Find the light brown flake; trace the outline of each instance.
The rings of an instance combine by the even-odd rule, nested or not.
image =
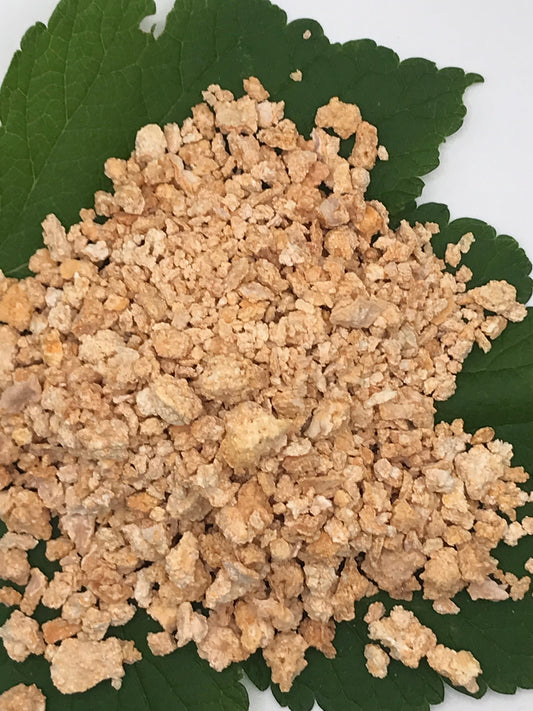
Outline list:
[[[462,686],[471,693],[478,691],[479,686],[476,680],[482,671],[478,661],[474,657],[471,652],[463,650],[458,652],[448,648],[440,643],[428,651],[427,657],[429,665],[438,673],[448,678],[455,686]]]
[[[247,401],[238,405],[229,412],[226,417],[226,433],[221,445],[221,453],[226,461],[238,474],[242,474],[262,456],[270,452],[279,451],[286,442],[286,436],[289,429],[289,423],[284,420],[278,419],[255,403]]]
[[[102,681],[109,679],[118,686],[124,674],[123,664],[125,660],[123,647],[119,639],[111,637],[103,641],[86,641],[75,639],[69,639],[63,640],[57,649],[53,649],[50,653],[51,661],[51,675],[53,683],[61,693],[66,694],[81,693],[95,686]]]
[[[374,677],[382,679],[386,677],[388,673],[388,666],[390,662],[390,657],[379,645],[371,644],[366,644],[364,650],[364,654],[366,661],[366,667],[369,673]]]
[[[437,642],[435,634],[431,630],[420,623],[413,613],[400,606],[394,606],[389,616],[374,621],[369,624],[369,637],[380,642],[389,648],[391,657],[400,661],[407,666],[414,668],[418,667],[421,659],[427,655],[429,651],[435,647]]]
[[[0,629],[0,637],[3,641],[5,649],[9,657],[15,661],[21,662],[26,660],[32,654],[40,655],[43,654],[45,647],[39,625],[36,621],[16,609]]]
[[[277,635],[271,643],[264,648],[263,655],[267,664],[271,670],[273,682],[279,684],[281,691],[288,691],[290,688],[295,677],[307,666],[307,662],[305,658],[305,653],[307,645],[303,637],[295,633],[283,633]]]
[[[31,685],[19,684],[12,687],[0,695],[0,708],[3,711],[45,711],[46,707],[46,698],[40,689],[34,684]]]
[[[360,110],[355,104],[351,104],[340,101],[338,97],[333,97],[328,104],[319,108],[316,113],[315,122],[318,127],[325,128],[332,128],[337,135],[344,139],[348,138],[354,134],[362,120]]]

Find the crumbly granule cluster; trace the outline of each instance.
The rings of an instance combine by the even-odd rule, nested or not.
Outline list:
[[[471,694],[480,690],[476,679],[481,673],[481,667],[471,652],[464,650],[456,651],[438,643],[435,635],[431,629],[421,624],[414,614],[400,605],[394,606],[388,616],[384,615],[384,606],[380,603],[372,603],[364,619],[368,624],[368,634],[370,639],[378,641],[389,649],[390,657],[379,645],[369,644],[365,647],[366,666],[369,672],[377,678],[384,678],[387,674],[388,665],[391,657],[411,668],[417,668],[424,657],[433,669],[450,680],[452,684],[466,688]]]
[[[45,697],[35,684],[29,686],[24,684],[18,684],[0,695],[0,711],[45,711],[46,707],[46,701]]]
[[[248,78],[242,98],[213,85],[182,125],[146,126],[139,131],[131,159],[105,162],[115,192],[95,194],[95,210],[81,210],[81,222],[67,231],[53,215],[43,222],[45,245],[30,260],[33,278],[0,280],[0,514],[10,531],[0,542],[0,575],[27,589],[3,588],[1,602],[19,607],[0,630],[8,654],[15,659],[46,653],[55,685],[65,694],[84,690],[109,677],[119,686],[124,664],[139,658],[132,644],[105,634],[142,608],[162,626],[148,641],[153,654],[167,654],[191,641],[217,671],[261,649],[276,681],[286,691],[306,664],[305,653],[310,645],[333,657],[335,622],[354,618],[356,601],[381,590],[406,601],[419,589],[443,614],[459,611],[451,599],[465,587],[473,598],[497,600],[524,596],[530,581],[500,572],[490,551],[503,539],[511,545],[531,530],[516,522],[515,510],[529,498],[519,486],[529,475],[511,464],[512,450],[487,427],[468,435],[461,420],[434,425],[434,403],[454,393],[456,375],[475,342],[486,351],[508,323],[527,315],[512,286],[499,280],[467,291],[472,272],[463,265],[452,275],[431,250],[436,224],[389,226],[385,206],[364,196],[376,158],[387,159],[374,127],[362,119],[358,108],[334,98],[318,111],[312,137],[306,141],[256,78]],[[28,562],[27,552],[44,538],[48,558],[61,566],[50,582]],[[368,664],[383,677],[388,662],[375,644],[367,649]],[[38,603],[58,611],[58,617],[40,626],[31,617]],[[340,140],[356,137],[349,159],[339,156]],[[393,648],[393,631],[372,633]],[[438,656],[439,670],[463,662]],[[473,240],[466,235],[457,248],[461,257]],[[58,517],[60,536],[52,539],[51,517]],[[458,266],[456,250],[448,248],[447,261]]]

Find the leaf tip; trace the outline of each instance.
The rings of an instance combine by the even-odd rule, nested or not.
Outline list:
[[[484,83],[484,80],[485,81],[483,76],[477,73],[470,73],[466,74],[466,85],[467,87],[477,83]]]

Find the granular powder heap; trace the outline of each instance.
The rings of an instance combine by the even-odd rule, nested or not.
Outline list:
[[[490,551],[502,540],[512,545],[533,528],[516,522],[515,510],[529,498],[517,485],[529,478],[522,468],[511,466],[512,446],[496,439],[490,427],[466,434],[461,420],[434,425],[434,402],[453,395],[456,376],[475,342],[485,351],[510,321],[521,321],[527,313],[510,284],[498,280],[467,291],[472,272],[458,263],[474,239],[468,234],[446,250],[446,261],[458,269],[451,274],[430,247],[438,226],[405,223],[391,230],[385,206],[364,196],[375,161],[389,156],[357,107],[334,98],[318,111],[310,140],[305,140],[255,77],[248,78],[241,98],[213,84],[182,125],[144,126],[130,160],[109,159],[104,167],[115,191],[95,194],[95,210],[81,210],[81,222],[67,231],[53,215],[43,222],[45,245],[29,261],[35,277],[0,280],[0,432],[0,514],[9,531],[0,542],[0,575],[26,589],[2,588],[1,602],[19,607],[0,630],[8,654],[19,661],[43,652],[50,661],[53,682],[64,694],[82,691],[109,677],[118,688],[126,664],[140,658],[132,643],[106,636],[109,628],[129,621],[139,606],[160,623],[162,631],[148,636],[152,653],[163,655],[191,641],[217,671],[260,650],[283,691],[306,665],[305,650],[313,646],[333,658],[335,622],[353,619],[357,601],[380,590],[406,601],[419,589],[443,615],[459,612],[452,598],[465,587],[473,598],[500,600],[525,596],[530,580],[501,572]],[[379,607],[369,610],[369,637],[389,648],[391,656],[415,667],[424,656],[442,674],[474,691],[480,666],[469,652],[446,649],[412,614],[398,605],[387,618]],[[44,538],[48,557],[62,566],[51,581],[28,563],[27,552]],[[364,650],[370,672],[386,676],[389,655],[374,643]],[[58,611],[59,617],[40,626],[31,616],[39,603]],[[356,138],[348,160],[339,155],[340,140]],[[57,517],[60,536],[52,539],[51,517]]]

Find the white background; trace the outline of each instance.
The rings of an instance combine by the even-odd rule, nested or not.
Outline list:
[[[467,216],[479,218],[493,225],[499,232],[514,235],[533,259],[533,236],[529,211],[533,203],[531,167],[533,163],[531,133],[533,106],[532,92],[533,54],[530,35],[533,18],[533,4],[529,0],[350,0],[278,0],[277,4],[284,8],[290,20],[309,16],[320,22],[330,40],[339,42],[366,37],[392,48],[403,58],[421,56],[433,60],[440,66],[456,66],[484,75],[485,83],[468,88],[466,99],[468,113],[463,128],[449,139],[441,151],[441,166],[427,178],[422,200],[444,202],[450,206],[452,218]],[[0,0],[0,78],[4,75],[24,31],[37,20],[46,22],[57,0]],[[443,711],[524,711],[533,707],[533,691],[521,691],[512,697],[489,693],[479,702],[448,689],[445,703],[439,707]],[[280,709],[269,693],[263,694],[250,690],[250,711],[272,711]],[[158,19],[162,18],[172,5],[172,0],[158,0]]]

